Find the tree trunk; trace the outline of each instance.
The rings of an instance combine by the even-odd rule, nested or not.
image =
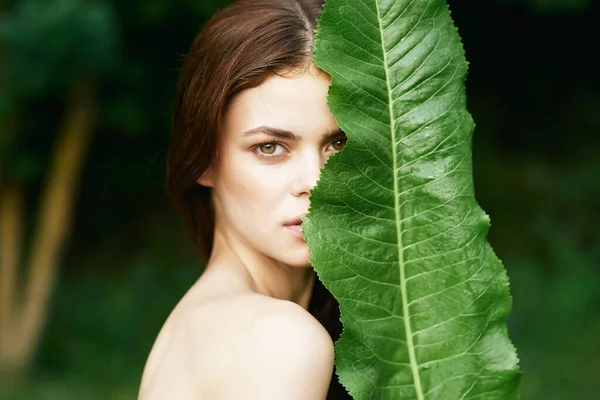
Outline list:
[[[23,225],[22,192],[21,187],[11,186],[0,191],[0,375],[5,383],[9,378],[16,379],[11,372],[15,370],[10,356],[16,336],[14,331],[15,327],[14,322],[18,278],[19,260]]]
[[[22,188],[12,182],[7,182],[5,170],[6,164],[5,156],[8,152],[9,143],[15,132],[15,125],[14,110],[10,105],[8,94],[4,88],[2,95],[6,97],[0,100],[5,108],[0,109],[0,254],[0,378],[10,376],[13,369],[9,361],[10,348],[12,348],[14,308],[16,301],[21,245],[23,223]],[[0,62],[6,60],[5,50],[0,42]],[[0,76],[0,87],[6,88],[6,80],[8,76]],[[6,6],[4,1],[0,0],[0,12],[5,10]],[[6,379],[0,379],[1,384]]]
[[[73,205],[79,182],[83,163],[87,154],[95,116],[95,101],[94,84],[90,78],[84,77],[75,81],[70,91],[66,113],[55,146],[49,168],[49,173],[40,201],[39,213],[32,244],[31,255],[21,303],[13,302],[9,317],[7,333],[0,346],[0,365],[5,365],[3,376],[13,379],[24,375],[31,363],[45,323],[51,291],[54,282],[62,246],[65,241],[70,224]],[[1,227],[10,223],[10,218]]]
[[[16,287],[18,279],[19,257],[21,249],[22,211],[22,189],[16,185],[5,181],[3,173],[5,162],[2,156],[7,152],[4,146],[0,151],[0,368],[2,368],[2,362],[3,354],[2,349],[6,347],[3,343],[8,334],[8,330],[10,327],[12,310],[15,303]],[[15,131],[12,123],[12,116],[7,108],[0,116],[0,131],[2,143],[6,146],[8,141]]]

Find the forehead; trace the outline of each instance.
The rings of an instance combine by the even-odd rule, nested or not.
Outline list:
[[[337,129],[337,125],[326,103],[327,93],[330,82],[330,76],[314,67],[300,74],[284,76],[274,75],[257,87],[246,90],[237,95],[230,104],[224,117],[224,134],[240,134],[247,130],[261,126],[269,126],[289,130],[300,135],[323,134],[323,132]]]

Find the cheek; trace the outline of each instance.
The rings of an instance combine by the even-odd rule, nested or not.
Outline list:
[[[282,212],[281,208],[287,192],[287,182],[285,170],[275,165],[265,165],[249,157],[235,157],[238,161],[229,160],[219,177],[219,181],[221,188],[221,193],[225,194],[226,199],[222,199],[228,204],[228,213],[235,213],[239,217],[243,214],[243,220],[254,223],[259,219],[263,223],[275,218],[280,220]]]

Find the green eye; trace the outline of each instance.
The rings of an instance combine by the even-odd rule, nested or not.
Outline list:
[[[336,151],[340,151],[345,147],[347,139],[340,139],[338,140],[334,140],[336,141],[332,142],[332,146]]]
[[[267,154],[274,154],[276,149],[276,144],[274,143],[263,143],[265,144],[260,144],[258,147],[262,153]]]

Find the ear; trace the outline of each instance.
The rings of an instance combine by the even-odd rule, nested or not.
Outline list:
[[[196,181],[197,183],[203,186],[212,188],[214,185],[214,172],[212,167],[211,165]]]

